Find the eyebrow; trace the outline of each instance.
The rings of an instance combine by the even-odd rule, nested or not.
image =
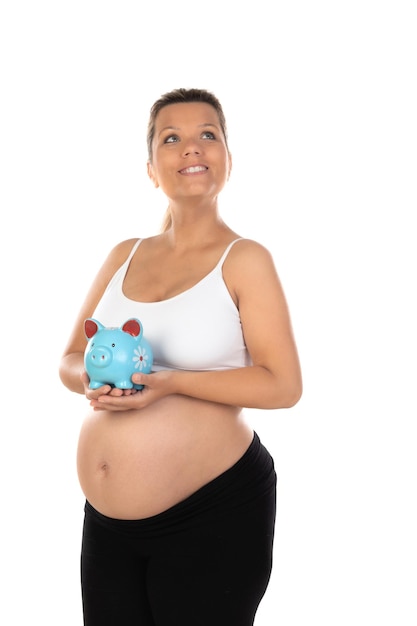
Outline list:
[[[159,131],[158,136],[158,137],[164,132],[170,130],[181,130],[180,127],[170,126],[166,126]],[[200,124],[196,127],[200,128],[204,128],[209,127],[215,128],[218,130],[220,130],[218,126],[216,124],[210,123],[202,123],[204,124]]]

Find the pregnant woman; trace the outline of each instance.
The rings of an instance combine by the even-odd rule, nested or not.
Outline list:
[[[91,405],[81,428],[77,457],[79,480],[86,499],[81,558],[81,582],[85,626],[251,626],[271,575],[277,481],[272,457],[248,422],[243,408],[274,409],[293,407],[300,399],[302,387],[300,367],[287,304],[270,252],[257,242],[240,236],[225,224],[219,214],[218,198],[229,177],[232,165],[223,110],[215,94],[201,89],[177,89],[158,98],[151,109],[148,130],[148,177],[167,197],[167,213],[162,231],[153,237],[125,240],[112,248],[83,302],[60,363],[60,378],[69,390],[85,395]],[[131,380],[144,389],[123,390],[106,385],[90,390],[83,358],[87,341],[84,332],[84,319],[93,317],[106,326],[117,327],[131,317],[139,317],[155,357],[151,374],[135,373]]]

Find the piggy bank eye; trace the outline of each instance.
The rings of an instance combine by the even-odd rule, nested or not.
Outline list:
[[[112,347],[114,348],[116,344],[114,343],[112,343]]]

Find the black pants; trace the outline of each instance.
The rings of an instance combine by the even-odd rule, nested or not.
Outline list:
[[[182,502],[159,514],[142,520],[121,520],[109,518],[99,513],[87,501],[85,508],[81,563],[82,591],[85,626],[252,626],[258,606],[266,590],[271,572],[276,503],[276,476],[272,458],[255,433],[253,441],[245,454],[235,465]]]

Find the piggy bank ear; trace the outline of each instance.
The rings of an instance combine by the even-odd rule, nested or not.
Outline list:
[[[91,318],[89,318],[85,320],[84,325],[84,331],[87,339],[89,339],[95,335],[100,328],[104,328],[102,324],[96,320]]]
[[[141,333],[142,329],[141,324],[138,319],[134,318],[131,318],[124,323],[122,327],[122,330],[127,333],[133,336],[134,337],[138,337]]]

